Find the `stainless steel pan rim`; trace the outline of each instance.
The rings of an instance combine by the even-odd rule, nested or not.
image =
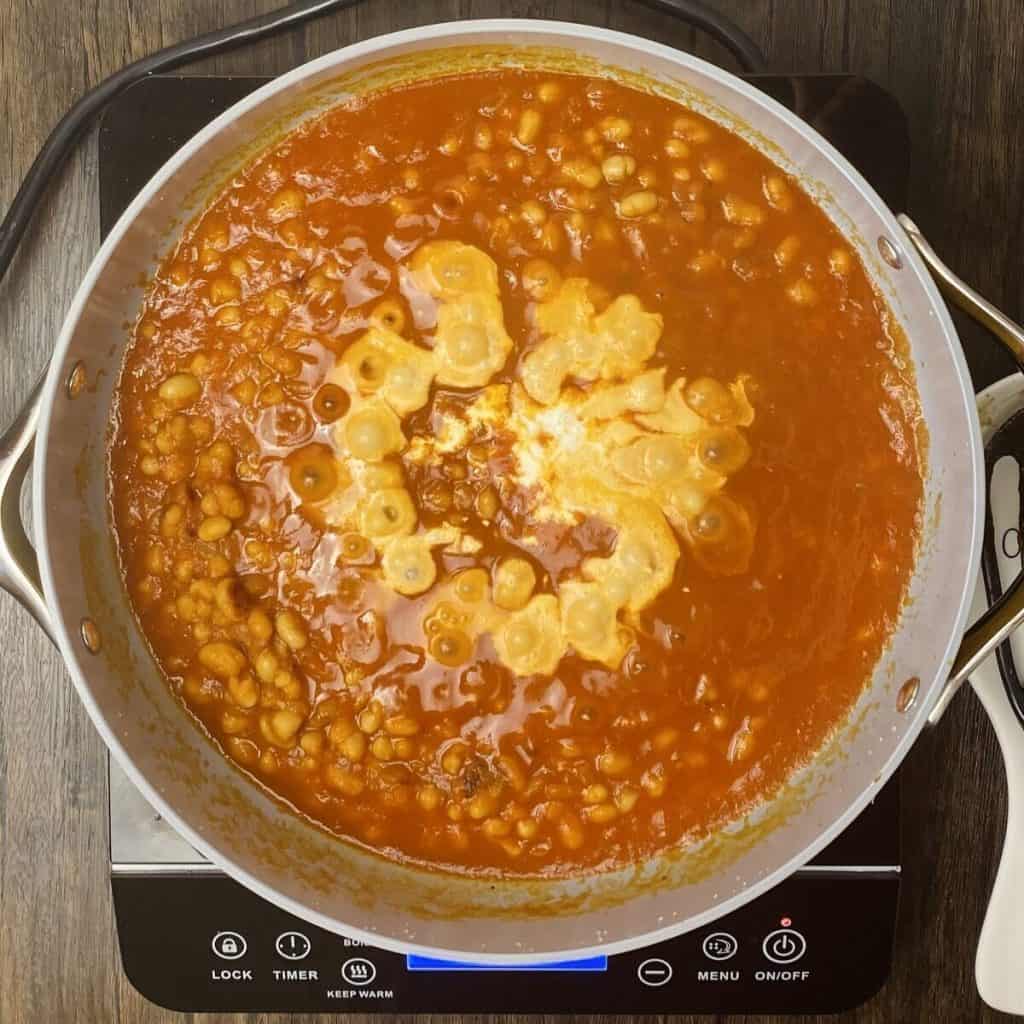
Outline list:
[[[317,73],[372,57],[381,58],[412,43],[422,50],[459,44],[507,42],[559,47],[577,43],[656,57],[675,65],[682,75],[692,69],[774,115],[840,172],[882,221],[904,264],[899,272],[906,288],[923,291],[936,337],[942,339],[961,379],[964,408],[959,411],[970,425],[969,460],[974,483],[971,520],[964,542],[964,571],[958,593],[947,595],[955,625],[942,642],[941,671],[922,681],[921,696],[905,717],[902,736],[870,783],[808,843],[771,870],[702,913],[664,924],[654,921],[637,922],[637,932],[605,942],[548,950],[514,952],[506,942],[502,951],[431,944],[361,929],[284,895],[205,840],[137,768],[105,712],[95,700],[87,679],[86,654],[75,629],[70,626],[46,536],[48,505],[67,498],[47,489],[47,473],[36,475],[33,506],[42,583],[57,642],[82,701],[111,751],[147,799],[192,845],[244,885],[276,905],[319,926],[393,951],[451,955],[459,952],[481,962],[508,963],[621,952],[655,943],[705,924],[756,898],[824,848],[856,817],[895,770],[920,731],[953,660],[967,620],[980,558],[984,501],[981,436],[967,369],[950,317],[923,263],[905,239],[894,216],[847,160],[788,111],[747,84],[705,62],[658,44],[617,32],[565,23],[524,20],[497,20],[444,24],[392,34],[352,46],[304,65],[261,88],[212,122],[161,169],[123,214],[91,264],[65,320],[43,392],[36,452],[47,453],[51,442],[52,413],[66,381],[66,354],[97,280],[131,223],[185,161],[244,113]]]

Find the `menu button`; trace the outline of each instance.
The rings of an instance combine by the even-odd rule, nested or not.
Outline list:
[[[723,932],[716,932],[705,937],[702,944],[703,953],[708,959],[719,962],[731,959],[738,952],[738,941],[733,935]]]

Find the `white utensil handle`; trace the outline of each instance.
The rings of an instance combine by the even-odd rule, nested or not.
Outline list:
[[[995,659],[992,655],[972,674],[971,681],[991,720],[1003,755],[1007,779],[1008,811],[1002,855],[979,940],[976,961],[976,982],[980,995],[989,1006],[1007,1013],[1024,1014],[1024,970],[1021,963],[1024,950],[1024,792],[1024,731],[1009,702]],[[996,508],[995,537],[1000,576],[1005,586],[1020,570],[1019,552],[1022,539],[1019,534],[1017,470],[1011,459],[1003,459],[995,468],[991,486],[993,491],[998,487],[1004,497]],[[1017,666],[1024,667],[1024,640],[1018,632],[1011,641]],[[979,582],[976,604],[985,604],[983,583]]]
[[[986,1003],[996,1009],[1015,1014],[1024,1014],[1024,972],[1021,962],[1024,945],[1024,803],[1021,799],[1020,786],[1024,779],[1024,732],[1009,705],[994,665],[988,662],[976,676],[988,669],[996,678],[983,688],[987,691],[998,689],[999,693],[982,693],[978,683],[974,683],[992,721],[1004,756],[1008,787],[1008,811],[1002,856],[979,940],[976,962],[976,981],[979,992]]]

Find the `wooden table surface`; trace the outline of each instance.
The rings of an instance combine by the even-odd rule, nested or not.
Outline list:
[[[774,71],[851,71],[872,77],[896,95],[910,116],[913,146],[910,210],[940,253],[1015,319],[1024,318],[1024,128],[1024,18],[1020,0],[712,0],[762,44]],[[0,1024],[171,1020],[177,1016],[150,1005],[129,986],[120,970],[107,875],[105,751],[73,692],[60,660],[20,607],[0,595],[0,1002]],[[878,997],[844,1019],[867,1022],[961,1022],[1009,1019],[985,1009],[973,986],[973,952],[997,861],[1005,813],[1005,778],[992,732],[973,694],[964,692],[939,728],[921,738],[904,766],[904,879],[893,976]],[[272,0],[94,0],[90,3],[0,0],[0,207],[4,208],[51,126],[82,91],[126,63],[164,45],[276,6]],[[50,196],[0,293],[0,423],[12,417],[49,355],[67,305],[95,250],[98,234],[95,138],[87,137]],[[431,21],[495,15],[558,18],[621,28],[689,49],[731,66],[723,51],[630,0],[371,0],[363,6],[246,50],[193,67],[207,73],[276,73],[351,41]],[[267,1020],[219,1015],[217,1021]]]

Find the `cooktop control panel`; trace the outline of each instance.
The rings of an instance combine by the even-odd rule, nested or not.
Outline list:
[[[570,1013],[837,1012],[859,1005],[877,991],[889,974],[898,885],[896,872],[864,872],[838,880],[829,869],[799,874],[737,912],[693,933],[642,950],[608,957],[598,956],[535,967],[504,968],[390,953],[320,930],[264,902],[221,875],[137,876],[115,877],[113,883],[124,970],[132,984],[157,1004],[180,1011],[323,1011],[373,1013]]]

